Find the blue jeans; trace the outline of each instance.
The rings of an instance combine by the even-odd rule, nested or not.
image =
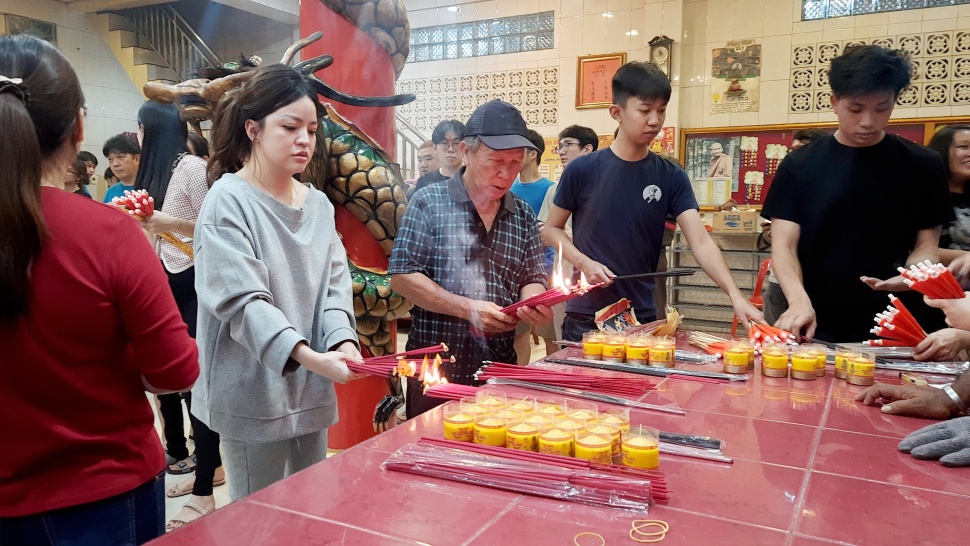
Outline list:
[[[102,500],[28,516],[8,518],[0,518],[0,546],[133,546],[147,542],[164,534],[165,509],[164,498],[164,471],[150,481],[130,491]]]

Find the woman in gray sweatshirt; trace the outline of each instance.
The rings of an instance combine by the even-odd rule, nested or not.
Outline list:
[[[200,211],[195,233],[196,287],[199,300],[198,333],[201,375],[192,393],[192,414],[221,435],[231,499],[236,500],[326,458],[327,428],[338,420],[333,381],[344,383],[355,378],[346,361],[360,361],[346,254],[335,228],[333,207],[323,193],[292,178],[305,170],[314,152],[320,104],[310,84],[292,68],[278,64],[259,68],[239,94],[221,103],[213,119],[213,152],[209,165],[209,179],[215,181]]]

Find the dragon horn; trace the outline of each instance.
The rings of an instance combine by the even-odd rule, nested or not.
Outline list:
[[[372,107],[378,107],[397,106],[409,103],[415,100],[416,96],[412,94],[405,94],[388,96],[368,97],[363,97],[348,95],[334,89],[324,82],[315,76],[311,75],[309,79],[315,90],[321,95],[329,99],[337,101],[341,103],[353,106]]]
[[[315,73],[317,71],[329,66],[334,62],[334,58],[329,55],[322,55],[312,59],[306,60],[294,65],[294,69],[304,76]]]
[[[281,64],[290,65],[296,53],[312,43],[322,38],[323,33],[319,31],[313,33],[309,36],[298,41],[291,45],[285,52],[281,61]]]

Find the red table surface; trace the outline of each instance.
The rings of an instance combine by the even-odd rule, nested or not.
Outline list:
[[[936,545],[965,543],[970,527],[970,470],[945,468],[935,461],[919,461],[895,449],[900,438],[932,421],[887,415],[852,400],[861,389],[833,377],[830,365],[827,377],[812,381],[768,378],[749,372],[749,381],[718,384],[658,378],[657,389],[641,399],[651,403],[676,403],[688,411],[685,416],[633,410],[631,420],[667,431],[714,436],[727,441],[723,451],[736,462],[726,464],[662,455],[661,464],[672,496],[668,505],[650,507],[649,518],[665,520],[671,528],[661,545],[728,545],[917,544]],[[441,409],[418,417],[157,540],[151,544],[273,545],[322,544],[372,545],[423,544],[442,545],[572,545],[575,534],[588,531],[602,534],[608,546],[635,543],[628,536],[631,520],[645,517],[631,512],[537,498],[470,485],[380,470],[379,465],[395,450],[424,436],[441,437]],[[895,373],[879,371],[881,381],[898,382]],[[600,541],[587,535],[581,544],[597,545]],[[582,373],[611,373],[583,369]]]

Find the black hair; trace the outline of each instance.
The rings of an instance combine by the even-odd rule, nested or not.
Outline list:
[[[280,109],[296,102],[305,97],[310,99],[315,107],[318,118],[326,114],[315,90],[307,79],[290,66],[277,63],[263,66],[253,71],[253,75],[242,88],[226,93],[220,101],[212,121],[211,152],[207,170],[210,185],[224,174],[238,172],[252,153],[252,141],[246,129],[246,120],[255,120],[261,131],[265,124],[265,118]]]
[[[187,139],[189,146],[189,150],[192,154],[201,158],[207,158],[209,155],[209,145],[207,140],[202,136],[194,132],[189,131]]]
[[[113,172],[110,168],[107,168],[104,173],[104,177],[106,181],[112,179],[117,179]]]
[[[89,183],[89,178],[87,174],[86,165],[80,157],[78,157],[72,161],[70,168],[74,170],[74,183],[78,185],[79,189],[83,189],[84,186]]]
[[[535,160],[537,165],[541,164],[542,156],[545,151],[545,140],[536,130],[529,129],[526,135],[528,139],[536,148],[537,154]]]
[[[891,92],[895,98],[910,82],[912,67],[907,53],[900,50],[892,50],[876,45],[859,45],[847,47],[841,55],[832,59],[829,74],[829,80],[832,92],[837,97],[858,97],[876,93]]]
[[[558,135],[558,139],[569,138],[574,138],[579,141],[580,149],[588,145],[592,146],[592,151],[598,150],[599,140],[598,136],[594,130],[587,127],[576,125],[570,125],[561,131]]]
[[[54,47],[45,41],[26,35],[0,36],[0,73],[13,81],[0,82],[0,127],[4,131],[0,143],[0,160],[4,167],[0,172],[0,322],[13,322],[29,310],[31,289],[29,269],[41,252],[47,234],[41,203],[41,174],[46,164],[58,161],[69,145],[72,157],[84,98],[79,81],[69,61]]]
[[[86,151],[82,151],[78,153],[77,158],[85,162],[91,162],[95,167],[98,165],[98,161],[95,155],[90,152]]]
[[[146,190],[154,200],[156,209],[162,209],[174,166],[179,154],[188,153],[187,144],[187,124],[181,120],[177,107],[173,104],[163,104],[147,100],[138,111],[138,122],[143,131],[142,152],[138,171],[134,186],[136,190]]]
[[[128,135],[122,134],[118,134],[108,139],[103,146],[102,153],[106,158],[112,153],[124,153],[134,155],[141,155],[141,150],[136,140]]]
[[[817,129],[803,129],[798,131],[793,135],[793,139],[801,142],[805,144],[809,144],[828,136],[828,133]]]
[[[459,140],[464,139],[465,133],[465,125],[456,119],[440,121],[433,130],[431,139],[436,145],[442,143],[445,139],[448,131],[452,131],[457,135]]]
[[[635,97],[644,101],[652,101],[660,99],[668,103],[671,96],[671,87],[669,79],[656,64],[650,62],[632,61],[620,67],[612,78],[612,103],[624,107],[628,98]]]
[[[948,181],[952,173],[949,166],[950,160],[949,153],[956,133],[963,131],[970,131],[970,125],[961,124],[945,126],[939,129],[933,136],[927,146],[938,152],[943,162],[944,170]]]

